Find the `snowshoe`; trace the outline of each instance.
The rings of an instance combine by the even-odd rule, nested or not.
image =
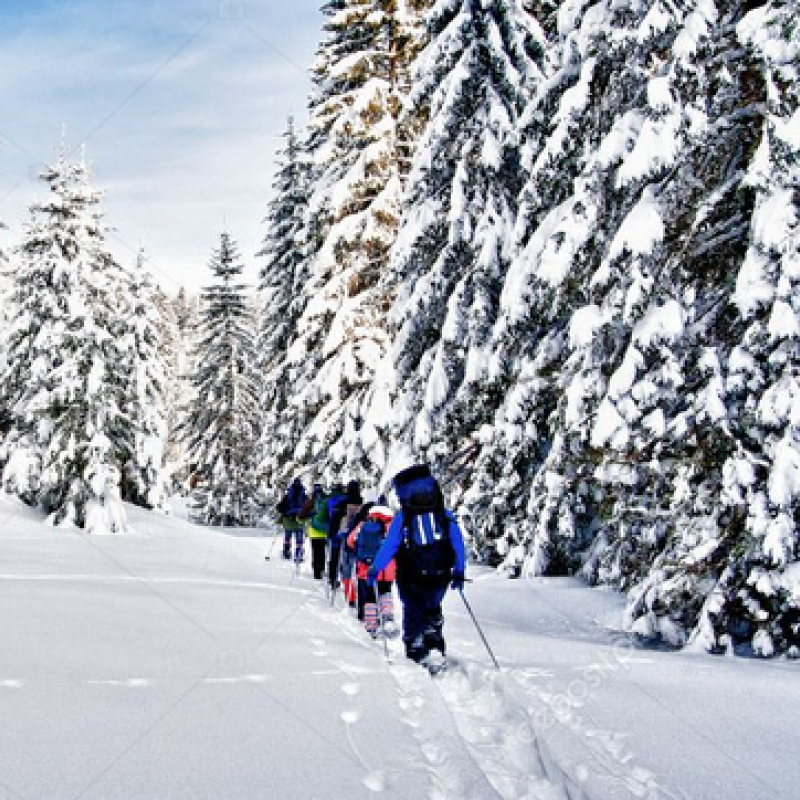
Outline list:
[[[427,669],[432,676],[436,676],[446,671],[448,664],[448,659],[440,650],[431,650],[419,663]]]

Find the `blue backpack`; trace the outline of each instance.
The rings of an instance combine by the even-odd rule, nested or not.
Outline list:
[[[286,505],[286,509],[285,513],[291,515],[296,515],[301,510],[307,499],[306,493],[302,483],[295,481],[289,488],[285,497]]]
[[[450,578],[455,560],[455,554],[449,538],[449,523],[440,486],[426,465],[411,467],[395,476],[393,483],[403,512],[404,528],[404,539],[403,546],[398,554],[398,579],[416,583],[424,586],[445,587]]]
[[[356,556],[358,561],[370,565],[373,563],[383,543],[386,533],[386,528],[385,523],[380,520],[372,518],[367,518],[362,524],[358,534],[356,546]]]

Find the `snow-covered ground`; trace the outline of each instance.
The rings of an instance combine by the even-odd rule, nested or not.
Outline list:
[[[385,662],[382,645],[368,639],[346,609],[332,607],[305,573],[295,578],[264,531],[217,531],[193,527],[184,520],[129,508],[132,536],[90,539],[76,531],[52,529],[16,501],[2,499],[0,509],[0,800],[325,800],[366,797],[484,800],[534,798],[690,798],[694,800],[783,800],[800,796],[798,665],[787,662],[759,662],[635,649],[616,629],[622,605],[617,595],[587,589],[572,580],[503,581],[485,573],[466,592],[503,669],[497,674],[458,596],[448,598],[446,632],[457,666],[435,680],[402,658],[399,642],[391,642],[392,663]]]

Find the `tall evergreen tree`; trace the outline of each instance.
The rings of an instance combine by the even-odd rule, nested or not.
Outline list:
[[[763,653],[796,645],[797,608],[783,574],[796,556],[796,424],[791,417],[797,308],[792,305],[797,222],[796,140],[784,134],[797,109],[794,31],[783,3],[720,2],[713,17],[699,4],[678,6],[654,0],[626,4],[596,2],[562,16],[555,74],[528,109],[528,177],[518,229],[519,247],[501,297],[502,319],[495,332],[493,368],[503,400],[483,447],[469,505],[477,508],[490,491],[499,496],[482,520],[484,536],[496,542],[489,555],[524,573],[581,569],[589,579],[631,590],[627,621],[634,631],[682,645],[693,633],[699,645],[741,644]],[[764,224],[766,208],[779,225]]]
[[[4,488],[42,506],[55,524],[76,524],[98,534],[118,531],[125,527],[119,490],[122,465],[129,459],[133,443],[132,421],[125,415],[124,318],[118,301],[127,277],[106,249],[100,194],[91,187],[86,163],[70,163],[62,153],[57,163],[45,170],[42,176],[50,188],[50,199],[33,204],[23,244],[17,252],[12,297],[13,313],[1,390],[13,417],[2,451]]]
[[[408,113],[429,119],[419,142],[408,185],[402,228],[393,252],[391,278],[401,286],[390,315],[394,336],[394,361],[399,387],[397,437],[429,460],[442,462],[491,419],[490,406],[485,400],[491,333],[497,317],[500,293],[511,255],[510,247],[518,195],[522,187],[518,131],[521,111],[543,75],[545,57],[544,36],[520,3],[453,0],[437,5],[430,20],[431,40],[415,65],[416,80],[410,99]]]
[[[196,337],[199,325],[198,297],[189,295],[182,286],[175,296],[163,298],[162,325],[169,332],[166,338],[172,337],[175,342],[171,352],[165,353],[169,364],[167,390],[168,424],[167,447],[167,461],[171,477],[180,484],[185,484],[191,473],[186,439],[183,430],[183,423],[197,403],[197,395],[193,377],[197,374],[196,351]]]
[[[690,8],[678,11],[658,0],[644,0],[621,8],[605,2],[590,4],[562,17],[558,38],[552,43],[553,77],[536,93],[525,114],[525,163],[528,171],[517,228],[517,251],[501,299],[503,315],[495,333],[493,375],[503,398],[494,426],[496,432],[482,452],[474,503],[483,537],[490,542],[490,555],[526,572],[577,567],[574,555],[594,540],[603,503],[591,473],[612,437],[594,422],[612,420],[612,405],[601,406],[613,371],[624,362],[625,348],[639,320],[648,312],[654,287],[666,301],[675,284],[656,284],[653,277],[659,259],[650,252],[661,245],[662,213],[652,189],[675,166],[678,144],[685,138],[692,119],[670,97],[669,86],[686,72],[679,64],[677,78],[663,62],[673,43],[690,48],[690,36],[702,27]],[[480,500],[491,486],[508,500],[502,505],[479,507]],[[614,448],[609,454],[611,472],[616,474]]]
[[[179,361],[181,353],[181,338],[176,310],[172,297],[161,287],[154,286],[152,300],[155,313],[154,322],[157,334],[159,356],[163,365],[164,377],[163,392],[165,412],[165,458],[167,465],[167,471],[170,478],[174,465],[179,459],[175,452],[176,440],[176,429],[180,422],[179,410],[180,396],[178,391],[179,379]]]
[[[222,233],[219,248],[214,251],[210,265],[215,282],[202,291],[199,336],[196,353],[197,371],[194,378],[197,400],[184,425],[191,460],[199,481],[195,489],[194,504],[198,518],[205,524],[235,526],[253,524],[255,520],[253,501],[257,486],[255,457],[259,431],[259,394],[257,381],[253,315],[246,298],[246,286],[238,282],[243,269],[235,244],[228,233]]]
[[[326,39],[320,47],[314,72],[315,90],[311,105],[307,148],[315,165],[307,231],[314,259],[308,289],[311,299],[306,306],[291,348],[290,364],[295,371],[295,420],[301,433],[292,468],[320,460],[329,474],[340,475],[344,470],[358,477],[375,478],[383,469],[390,421],[391,367],[387,359],[388,341],[385,319],[393,288],[382,283],[398,224],[404,155],[408,149],[407,136],[398,135],[398,113],[408,81],[406,74],[415,42],[414,31],[420,4],[406,6],[391,0],[345,0],[326,4]]]
[[[290,463],[299,437],[295,418],[297,411],[292,403],[296,393],[297,366],[291,363],[290,344],[297,334],[298,324],[308,300],[306,289],[310,276],[309,249],[307,240],[306,214],[309,198],[308,163],[296,135],[291,118],[284,135],[285,145],[279,152],[278,168],[273,184],[275,195],[269,207],[266,219],[267,231],[258,257],[264,259],[259,282],[261,312],[258,342],[258,356],[262,390],[261,469],[269,483],[273,486],[286,479],[285,466]]]
[[[164,356],[163,319],[160,314],[158,301],[159,293],[148,270],[144,251],[138,255],[136,266],[129,280],[125,300],[129,330],[125,344],[125,353],[129,375],[126,395],[126,416],[135,422],[133,447],[130,460],[125,466],[123,485],[123,497],[135,503],[153,508],[165,508],[169,489],[165,461],[165,450],[168,432],[167,423],[166,369]]]
[[[789,132],[800,111],[800,44],[797,19],[785,2],[768,2],[756,7],[742,3],[728,3],[706,44],[696,55],[698,82],[705,91],[712,124],[699,136],[689,164],[694,180],[699,176],[710,190],[685,260],[715,278],[721,290],[718,310],[709,307],[709,298],[698,295],[697,304],[706,304],[705,316],[718,321],[703,344],[713,389],[700,392],[694,414],[701,420],[704,412],[717,418],[716,435],[700,437],[696,447],[703,457],[685,468],[690,480],[682,492],[698,495],[690,514],[678,505],[676,530],[669,531],[661,554],[631,599],[630,621],[635,630],[660,633],[673,627],[678,644],[691,635],[693,647],[716,650],[739,648],[762,655],[800,650],[800,604],[791,575],[800,554],[800,417],[797,412],[800,382],[800,306],[797,299],[800,273],[800,137]],[[689,442],[699,437],[690,429]]]

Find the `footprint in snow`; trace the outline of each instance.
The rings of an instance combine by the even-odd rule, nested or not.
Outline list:
[[[422,752],[429,763],[436,766],[444,764],[447,760],[448,757],[446,751],[431,742],[424,742],[421,746]]]
[[[386,779],[383,773],[379,771],[373,771],[362,777],[362,782],[366,788],[375,793],[383,792],[386,788]]]
[[[326,649],[326,641],[322,639],[316,638],[311,638],[310,643],[316,648],[313,653],[316,657],[327,657],[328,653]]]

